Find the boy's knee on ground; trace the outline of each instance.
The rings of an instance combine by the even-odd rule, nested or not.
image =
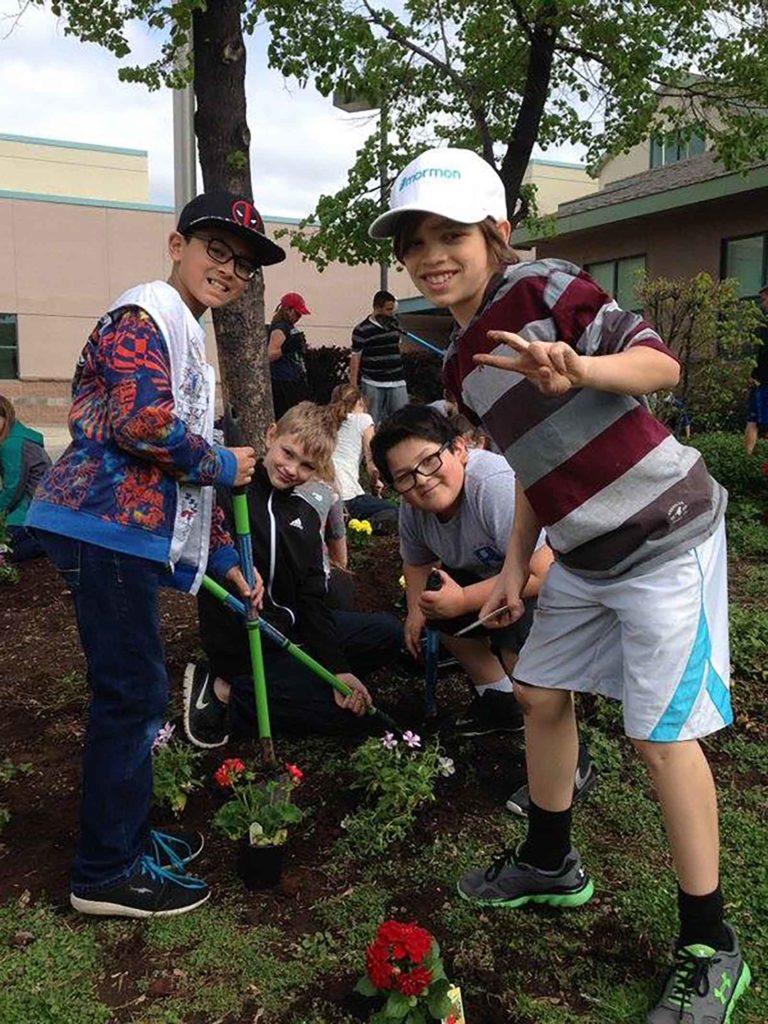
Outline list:
[[[514,685],[515,695],[526,717],[534,717],[539,720],[550,719],[558,719],[571,712],[572,696],[570,691],[542,688],[525,684],[515,680]]]

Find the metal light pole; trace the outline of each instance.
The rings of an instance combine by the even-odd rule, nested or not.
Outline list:
[[[197,160],[194,125],[195,102],[193,85],[191,81],[182,88],[173,90],[173,124],[174,202],[177,223],[182,208],[196,195],[196,164]],[[179,52],[176,65],[181,69],[187,66],[191,57],[192,48],[190,39]]]
[[[333,106],[349,113],[357,113],[379,109],[379,127],[380,141],[379,164],[380,194],[380,209],[383,213],[386,207],[385,199],[388,176],[387,156],[388,140],[388,118],[385,102],[378,103],[371,98],[360,93],[352,94],[343,94],[336,90],[333,95]],[[380,290],[388,291],[388,281],[389,263],[383,260],[379,265],[380,273]]]

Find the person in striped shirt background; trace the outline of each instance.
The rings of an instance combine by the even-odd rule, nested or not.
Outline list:
[[[515,690],[526,717],[526,753],[531,800],[525,843],[459,880],[460,895],[482,906],[518,907],[532,902],[575,907],[590,899],[594,887],[571,840],[571,809],[578,743],[572,691],[599,693],[622,701],[625,732],[647,766],[660,801],[677,877],[680,927],[674,962],[648,1024],[724,1024],[751,979],[734,930],[725,920],[719,877],[719,831],[715,785],[699,740],[731,723],[724,514],[728,494],[710,475],[699,452],[678,442],[648,411],[643,395],[676,386],[680,367],[674,354],[642,316],[622,310],[580,267],[555,259],[520,262],[510,246],[504,184],[491,166],[469,150],[434,149],[421,154],[400,173],[391,192],[390,209],[371,224],[372,237],[394,237],[394,250],[420,292],[436,305],[449,308],[457,324],[444,361],[444,386],[466,416],[482,426],[517,473],[516,515],[504,566],[480,616],[497,609],[496,626],[508,626],[523,613],[521,594],[536,538],[543,527],[557,558],[542,589],[531,632],[514,669]]]

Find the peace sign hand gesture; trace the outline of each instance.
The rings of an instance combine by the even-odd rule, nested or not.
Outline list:
[[[515,351],[515,356],[504,356],[489,354],[478,354],[473,357],[477,364],[492,366],[503,370],[514,371],[524,376],[544,394],[555,395],[565,393],[573,387],[581,387],[587,383],[586,357],[578,355],[566,342],[527,341],[513,332],[494,330],[488,332],[488,338],[504,344]]]

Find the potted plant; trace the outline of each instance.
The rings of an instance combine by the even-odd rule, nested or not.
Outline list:
[[[221,787],[232,790],[232,797],[219,808],[213,820],[213,826],[231,839],[239,841],[237,871],[248,890],[272,887],[279,882],[282,871],[284,847],[288,837],[288,826],[300,822],[304,812],[292,802],[293,791],[302,781],[304,775],[296,765],[285,764],[287,778],[262,780],[238,758],[231,758],[224,761],[213,777]]]
[[[366,950],[366,972],[358,982],[355,990],[365,996],[377,998],[380,1007],[370,1018],[371,1024],[392,1024],[395,1020],[405,1024],[428,1024],[431,1020],[459,1024],[464,1021],[460,993],[446,978],[438,944],[430,933],[415,923],[405,923],[389,920],[380,925],[373,941]]]

